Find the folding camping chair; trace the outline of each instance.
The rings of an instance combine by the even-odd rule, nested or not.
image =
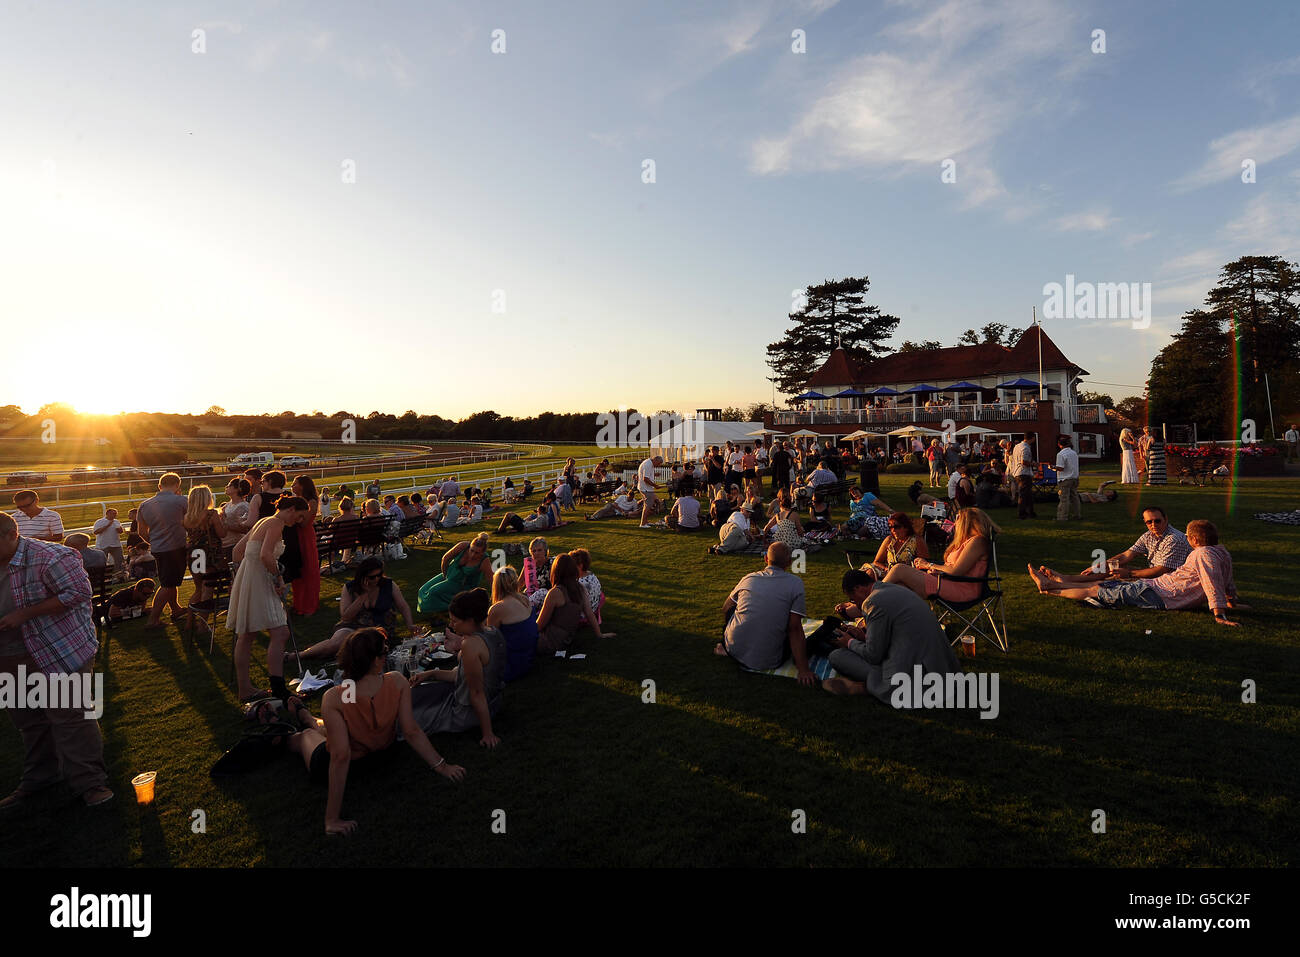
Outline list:
[[[844,554],[847,562],[850,568],[856,570],[861,568],[865,564],[869,564],[873,562],[876,552],[872,551],[857,549],[845,549]]]
[[[984,577],[957,576],[938,572],[940,589],[944,580],[967,583],[978,583],[982,586],[980,594],[974,599],[962,602],[941,598],[937,595],[929,599],[936,609],[939,624],[946,629],[949,623],[962,625],[961,630],[951,642],[954,646],[966,635],[972,633],[990,642],[1004,652],[1008,651],[1008,643],[1003,592],[997,560],[996,533],[991,538],[988,571]]]
[[[209,655],[213,651],[219,618],[228,612],[230,596],[230,589],[234,576],[228,567],[219,571],[202,577],[202,583],[211,586],[213,590],[211,598],[200,604],[192,599],[187,608],[187,632],[192,636],[196,630],[196,624],[201,624],[209,633]],[[196,593],[201,582],[196,580]]]

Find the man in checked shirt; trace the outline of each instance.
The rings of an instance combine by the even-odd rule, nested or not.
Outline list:
[[[87,573],[76,551],[64,546],[22,537],[12,516],[0,513],[0,677],[14,694],[5,696],[4,707],[21,735],[26,752],[22,778],[14,792],[0,802],[0,811],[18,807],[63,780],[92,808],[113,799],[103,755],[103,743],[97,721],[85,716],[90,705],[84,701],[77,707],[49,707],[76,702],[47,700],[46,707],[25,707],[28,681],[18,682],[18,674],[44,673],[48,677],[90,674],[98,647],[91,615],[92,591]]]
[[[1054,582],[1064,585],[1089,585],[1104,581],[1111,581],[1156,578],[1181,568],[1192,551],[1192,547],[1183,533],[1171,526],[1163,508],[1157,504],[1144,509],[1143,520],[1147,529],[1129,549],[1110,558],[1106,572],[1089,568],[1076,575],[1061,575],[1044,566],[1039,566],[1037,571]],[[1147,568],[1131,568],[1134,558],[1146,558]]]

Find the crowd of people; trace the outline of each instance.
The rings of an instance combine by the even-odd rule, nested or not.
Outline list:
[[[584,475],[571,458],[531,514],[505,510],[495,532],[534,534],[518,567],[492,562],[487,529],[446,549],[435,574],[408,597],[387,570],[388,550],[353,554],[330,635],[300,652],[308,660],[335,660],[357,693],[326,692],[319,719],[284,680],[293,617],[319,613],[322,569],[316,546],[319,530],[381,515],[400,528],[412,520],[434,534],[485,521],[492,489],[461,486],[454,475],[421,493],[384,495],[377,479],[365,489],[359,514],[352,487],[319,488],[309,476],[251,469],[229,480],[220,506],[207,484],[181,494],[178,474],[163,474],[156,494],[129,510],[125,526],[112,508],[86,533],[66,535],[59,515],[28,489],[15,494],[13,515],[0,514],[0,668],[30,667],[53,673],[83,673],[92,666],[95,645],[89,573],[99,567],[120,581],[104,612],[110,623],[148,605],[146,628],[161,628],[163,613],[185,614],[178,595],[187,572],[195,584],[188,610],[212,608],[217,578],[229,576],[228,626],[236,635],[234,657],[239,697],[255,721],[286,720],[296,727],[289,748],[327,789],[326,832],[345,835],[357,827],[340,810],[349,769],[367,768],[401,736],[436,773],[457,782],[466,774],[435,751],[428,736],[473,731],[488,750],[501,742],[494,724],[507,684],[527,676],[544,658],[569,655],[582,646],[583,634],[613,639],[603,622],[604,591],[585,547],[554,553],[541,532],[568,524],[562,514],[611,483],[608,461]],[[870,450],[777,440],[710,448],[701,460],[665,467],[661,456],[649,456],[587,520],[625,518],[680,534],[716,531],[715,553],[762,549],[766,567],[741,578],[724,603],[722,639],[714,651],[756,671],[793,663],[799,684],[814,685],[813,657],[824,656],[839,675],[820,684],[828,693],[890,697],[892,675],[919,665],[927,672],[960,672],[960,666],[929,602],[974,600],[989,573],[998,526],[985,510],[1016,504],[1021,518],[1032,518],[1036,468],[1032,433],[1017,442],[985,443],[979,466],[948,442],[921,446],[936,496],[916,481],[907,496],[922,512],[918,518],[857,485],[847,487],[847,515],[839,522],[827,490],[843,491],[847,475]],[[1221,624],[1239,607],[1230,556],[1210,521],[1193,520],[1184,535],[1171,527],[1162,507],[1144,510],[1145,533],[1106,567],[1069,575],[1031,564],[1028,571],[1039,592],[1107,608],[1179,609],[1208,604]],[[12,711],[29,753],[22,781],[0,808],[22,804],[63,777],[93,806],[112,798],[97,724],[50,709],[38,716]],[[808,635],[803,579],[790,570],[797,552],[819,537],[879,540],[871,559],[842,578],[843,601]],[[387,656],[401,627],[416,635],[421,619],[444,627],[442,644],[455,666],[393,674]],[[1068,436],[1060,436],[1055,460],[1061,522],[1081,517],[1077,459]],[[254,687],[249,666],[258,635],[266,633],[269,688]],[[506,479],[503,503],[518,506],[536,490]],[[938,525],[940,558],[925,532]],[[132,571],[147,567],[151,575],[127,583]],[[1092,501],[1115,498],[1102,487]]]

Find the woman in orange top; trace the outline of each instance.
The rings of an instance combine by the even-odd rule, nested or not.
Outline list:
[[[301,755],[314,781],[329,784],[324,830],[329,834],[352,834],[358,822],[341,818],[343,795],[350,768],[368,756],[392,747],[399,724],[406,741],[434,772],[457,783],[463,779],[465,770],[439,756],[413,717],[409,682],[398,672],[385,672],[387,647],[384,631],[374,627],[360,629],[345,638],[337,658],[349,681],[329,689],[322,700],[323,720],[314,717],[298,697],[288,701],[304,730],[290,738],[289,747]]]
[[[921,597],[927,599],[938,597],[957,602],[970,601],[978,598],[982,590],[981,583],[941,581],[939,572],[950,575],[980,578],[986,575],[990,556],[992,535],[1001,531],[981,509],[971,507],[958,512],[955,524],[953,540],[945,552],[945,562],[941,564],[918,557],[914,559],[911,566],[897,564],[888,570],[885,581],[904,585]]]

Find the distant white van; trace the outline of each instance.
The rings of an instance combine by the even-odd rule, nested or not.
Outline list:
[[[310,467],[312,463],[310,459],[302,456],[282,456],[278,464],[281,469],[300,468]]]
[[[235,470],[240,470],[252,467],[265,467],[274,465],[274,456],[271,451],[263,452],[247,452],[238,455],[228,463],[228,468]]]

